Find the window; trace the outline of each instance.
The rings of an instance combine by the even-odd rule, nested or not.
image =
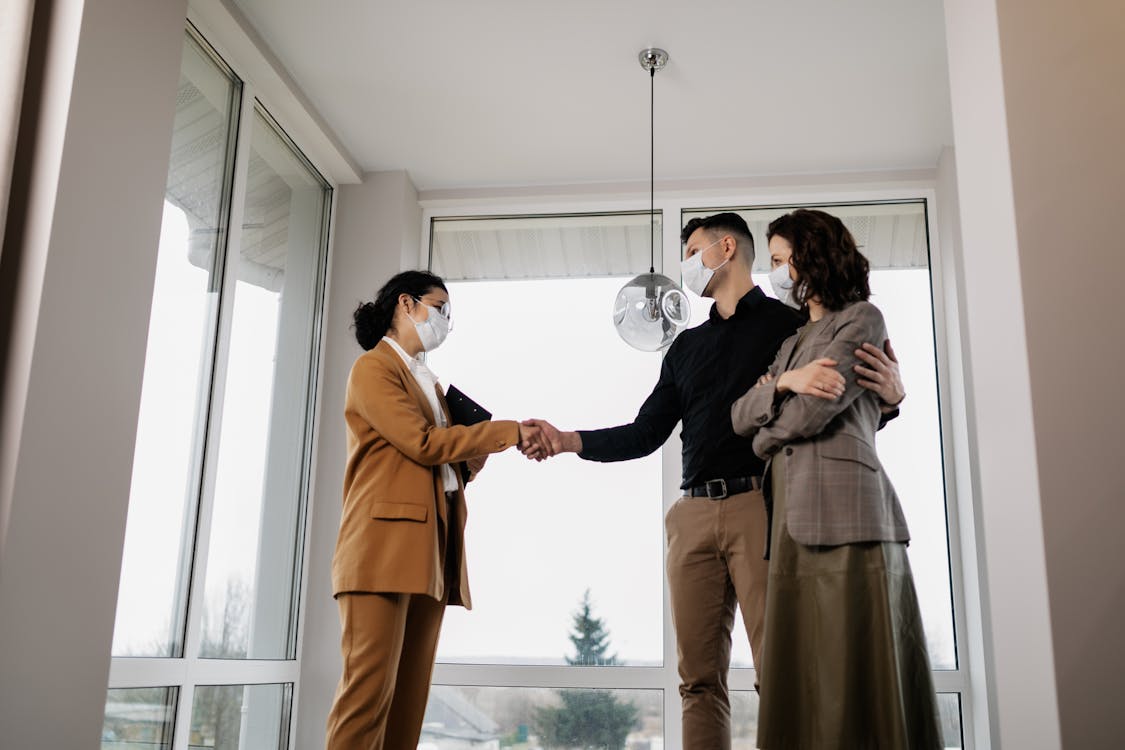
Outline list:
[[[323,261],[316,249],[323,247],[328,195],[321,180],[258,109],[253,116],[245,205],[235,284],[211,526],[200,657],[293,659],[295,644],[295,591],[298,577],[305,480],[308,468],[305,448],[311,439],[311,391]]]
[[[433,270],[447,280],[456,326],[448,341],[427,359],[445,385],[453,383],[502,419],[542,418],[567,429],[609,426],[630,421],[659,372],[660,358],[624,346],[609,321],[615,294],[636,270],[648,271],[648,215],[604,216],[435,221]],[[539,467],[512,450],[493,457],[472,486],[466,545],[475,610],[451,608],[446,616],[437,658],[444,662],[564,665],[572,649],[568,639],[574,612],[587,591],[612,635],[617,665],[660,665],[663,659],[662,620],[661,476],[660,453],[634,461],[600,466],[568,455]]]
[[[680,706],[674,635],[664,601],[662,511],[679,495],[680,458],[677,430],[662,451],[639,461],[598,465],[567,455],[537,467],[513,451],[494,456],[470,489],[466,544],[475,609],[451,608],[446,615],[421,747],[443,750],[472,735],[480,747],[545,740],[554,710],[567,708],[562,694],[605,694],[573,700],[604,701],[603,716],[627,705],[639,711],[627,734],[629,746],[679,748]],[[447,342],[427,359],[446,385],[453,383],[503,418],[543,417],[563,429],[595,428],[630,421],[656,381],[661,355],[636,352],[618,339],[609,318],[615,293],[632,275],[648,270],[648,215],[620,214],[430,217],[430,268],[448,284],[457,326]],[[900,415],[878,437],[880,455],[899,492],[913,537],[909,552],[921,604],[947,748],[962,748],[962,699],[969,681],[959,666],[954,585],[947,513],[954,498],[947,498],[935,331],[926,200],[914,199],[823,206],[846,222],[872,265],[873,300],[884,312],[909,396]],[[758,706],[748,642],[739,623],[735,626],[731,677],[732,731],[736,746],[754,747]],[[679,211],[681,226],[694,217],[735,209],[748,220],[757,244],[755,278],[768,292],[767,223],[796,206],[696,208],[669,199],[662,212]],[[608,664],[583,666],[572,637],[592,625],[602,628]],[[670,269],[679,259],[678,225],[662,228],[664,250],[657,252],[656,267]],[[706,318],[710,304],[693,296],[692,326]],[[590,609],[584,623],[581,603],[588,591]]]
[[[888,424],[877,436],[877,447],[883,464],[897,490],[912,536],[908,552],[919,596],[932,667],[936,670],[953,670],[957,665],[953,628],[952,592],[938,395],[937,369],[925,202],[913,201],[877,204],[817,206],[843,219],[871,266],[871,301],[883,311],[908,395],[899,417]],[[766,231],[771,221],[796,207],[735,209],[747,222],[755,238],[755,281],[772,294],[766,274],[770,271]],[[735,643],[739,666],[750,666],[750,654],[746,643]],[[731,209],[695,209],[684,213],[684,223],[692,218]]]
[[[153,298],[113,649],[114,656],[182,656],[186,617],[186,604],[206,419],[214,361],[214,350],[229,213],[229,198],[241,82],[216,62],[191,34],[185,41]]]
[[[331,189],[244,84],[191,27],[185,38],[140,412],[103,747],[236,748],[287,748],[290,728],[307,491]],[[225,668],[218,660],[239,660]]]

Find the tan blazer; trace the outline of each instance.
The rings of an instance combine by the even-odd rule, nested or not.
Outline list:
[[[784,449],[787,461],[786,519],[790,536],[803,545],[833,545],[871,541],[909,541],[909,534],[897,495],[877,456],[874,441],[881,417],[878,395],[858,385],[854,365],[859,361],[853,352],[865,342],[884,342],[887,338],[885,323],[878,308],[867,302],[857,302],[838,312],[829,312],[796,354],[797,334],[784,341],[768,373],[774,375],[806,365],[817,358],[830,357],[839,363],[837,368],[846,379],[846,393],[835,401],[791,393],[778,397],[775,381],[755,387],[733,404],[731,414],[736,433],[753,438],[753,450],[768,460]]]
[[[460,571],[448,595],[448,604],[471,605],[463,548],[463,535],[467,511],[459,470],[455,502],[447,502],[439,465],[459,462],[504,450],[519,443],[519,427],[516,421],[497,421],[468,426],[436,427],[435,417],[424,393],[398,353],[382,340],[376,347],[356,359],[348,380],[345,407],[347,451],[342,518],[332,568],[334,596],[346,592],[389,592],[426,594],[440,601],[445,594],[445,557]],[[444,397],[438,398],[441,405],[449,417]]]

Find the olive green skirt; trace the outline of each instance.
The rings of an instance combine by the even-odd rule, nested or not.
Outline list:
[[[767,594],[760,694],[758,745],[763,750],[931,750],[944,747],[922,622],[904,543],[878,542],[825,547],[804,547],[789,536],[785,519],[786,482],[783,454],[772,461],[771,478],[773,493],[772,547]]]

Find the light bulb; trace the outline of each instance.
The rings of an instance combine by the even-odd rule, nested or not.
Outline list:
[[[613,316],[615,328],[626,343],[642,351],[659,351],[667,347],[688,323],[690,307],[683,291],[668,277],[654,273],[640,274],[626,284],[618,293],[615,303]]]

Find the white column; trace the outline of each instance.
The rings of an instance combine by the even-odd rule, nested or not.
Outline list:
[[[57,0],[38,4],[29,53],[28,80],[36,86],[35,139],[19,143],[4,241],[5,288],[13,290],[11,319],[4,319],[6,337],[0,490],[8,521],[0,529],[0,730],[4,747],[97,748],[104,706],[164,188],[168,167],[186,2],[139,0]]]
[[[954,245],[961,307],[960,327],[973,493],[979,579],[979,597],[991,738],[977,737],[978,748],[1059,748],[1060,740],[1041,501],[1033,417],[1023,293],[1015,217],[1005,95],[995,0],[946,0],[947,38],[962,242]],[[962,515],[971,511],[963,502]]]

